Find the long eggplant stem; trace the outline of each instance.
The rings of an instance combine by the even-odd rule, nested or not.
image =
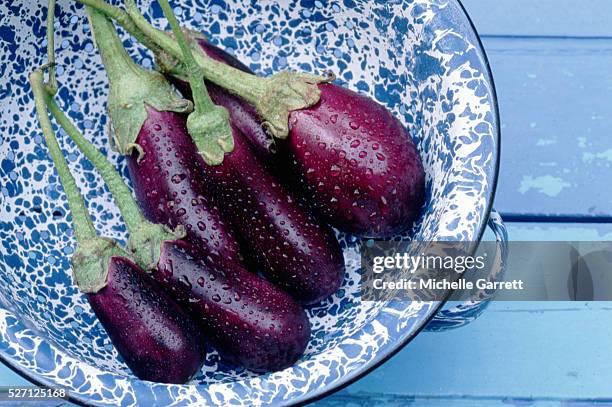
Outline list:
[[[189,82],[192,92],[196,111],[203,112],[213,107],[214,105],[206,89],[202,73],[195,60],[193,54],[185,36],[174,13],[167,0],[158,0],[164,14],[169,23],[178,43],[180,47],[182,56],[189,73]],[[127,2],[132,3],[132,1]]]
[[[47,53],[48,61],[48,83],[46,84],[47,92],[54,94],[57,90],[57,82],[55,60],[54,37],[54,20],[56,0],[48,0],[48,8],[46,24]]]
[[[171,26],[179,46],[187,73],[189,83],[191,87],[195,106],[194,111],[188,115],[187,128],[205,162],[210,165],[219,165],[223,162],[224,154],[232,152],[234,148],[234,142],[229,119],[229,112],[223,107],[215,105],[209,95],[204,82],[203,73],[194,58],[192,50],[167,0],[159,0],[160,5]],[[126,0],[127,7],[136,14],[137,10],[133,0]]]
[[[58,124],[62,127],[77,146],[87,157],[98,171],[104,180],[112,194],[129,231],[135,230],[143,224],[148,222],[144,217],[139,208],[130,190],[122,178],[103,154],[89,142],[79,130],[59,107],[54,99],[48,94],[45,100],[48,108]]]
[[[75,180],[71,173],[57,140],[54,135],[51,122],[47,113],[45,84],[44,83],[44,75],[42,70],[37,70],[30,75],[30,82],[32,87],[37,114],[43,133],[44,137],[68,201],[73,220],[74,230],[78,243],[80,243],[96,237],[96,232],[87,209],[84,201],[80,193]]]

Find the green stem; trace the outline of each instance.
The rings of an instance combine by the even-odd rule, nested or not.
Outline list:
[[[202,70],[206,78],[240,96],[249,102],[253,104],[259,100],[265,90],[265,79],[239,70],[221,62],[208,58],[201,52],[196,52],[194,56],[195,60]],[[134,0],[125,0],[127,11],[133,22],[142,32],[173,58],[186,64],[186,61],[181,50],[181,46],[164,32],[153,27],[144,17],[136,7]]]
[[[194,45],[195,52],[194,56],[205,78],[235,94],[254,105],[262,120],[262,125],[274,136],[278,138],[287,138],[289,131],[288,120],[290,112],[307,108],[316,104],[320,99],[319,83],[332,81],[334,77],[322,77],[305,73],[283,71],[267,78],[261,78],[234,68],[224,63],[208,57],[198,47]],[[138,38],[145,36],[159,46],[164,52],[156,54],[159,65],[165,69],[171,74],[180,78],[189,77],[191,72],[185,72],[186,61],[182,53],[180,45],[166,33],[155,28],[144,18],[135,6],[134,0],[125,0],[127,11],[132,21],[140,31]]]
[[[132,233],[144,224],[149,223],[142,214],[137,203],[128,187],[122,178],[105,156],[92,144],[87,140],[79,130],[59,107],[52,97],[49,94],[46,99],[47,106],[59,125],[63,128],[79,149],[97,169],[111,192],[125,222],[128,230]]]
[[[144,69],[137,65],[128,54],[113,25],[105,16],[92,7],[87,7],[87,10],[91,28],[96,43],[99,49],[107,74],[108,78],[118,78],[130,75],[140,75]]]
[[[184,62],[196,109],[187,117],[187,128],[205,162],[210,165],[218,165],[223,162],[224,154],[232,152],[234,147],[233,135],[229,120],[229,112],[223,107],[215,105],[209,95],[204,82],[204,78],[200,68],[194,58],[189,44],[167,0],[159,0],[160,5],[171,26],[179,45]],[[135,8],[134,2],[128,0],[129,7]]]
[[[48,0],[48,10],[46,24],[47,52],[49,69],[48,67],[48,75],[49,79],[48,88],[48,92],[55,94],[57,87],[57,82],[55,62],[54,41],[54,20],[56,0]]]
[[[196,111],[204,112],[214,106],[214,105],[206,89],[202,73],[194,57],[190,47],[171,7],[167,0],[158,0],[163,12],[171,26],[173,32],[180,47],[185,64],[189,74],[189,82],[192,92]]]
[[[47,107],[45,101],[45,91],[44,76],[42,70],[37,70],[30,75],[30,80],[33,92],[38,119],[40,123],[46,143],[55,166],[68,201],[73,220],[74,229],[77,241],[80,244],[88,240],[95,239],[97,235],[84,201],[80,193],[75,180],[70,171],[53,131],[51,122],[47,113]]]
[[[155,53],[162,52],[162,49],[153,41],[142,32],[134,23],[129,15],[125,11],[102,0],[75,0],[79,3],[92,8],[100,12],[109,18],[115,21],[127,31],[131,35],[146,47]]]

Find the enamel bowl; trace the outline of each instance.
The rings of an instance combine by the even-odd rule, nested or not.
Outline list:
[[[440,309],[441,302],[361,302],[359,291],[359,241],[352,236],[340,235],[347,267],[344,285],[335,296],[309,310],[313,336],[303,359],[284,371],[261,375],[227,366],[211,351],[200,375],[189,385],[166,385],[140,381],[132,375],[117,354],[71,276],[69,260],[75,246],[67,204],[36,121],[27,74],[46,61],[43,27],[46,9],[33,0],[20,0],[0,3],[3,24],[0,28],[0,125],[2,136],[0,157],[0,355],[5,363],[35,383],[67,387],[74,401],[97,405],[239,405],[288,404],[308,401],[340,388],[379,364],[412,339]],[[333,1],[222,1],[188,0],[176,9],[180,21],[203,33],[263,75],[290,67],[318,73],[330,70],[338,74],[338,81],[379,101],[393,111],[409,129],[421,153],[427,173],[427,198],[422,217],[411,232],[397,239],[479,241],[487,223],[496,184],[499,153],[498,117],[494,89],[484,51],[466,14],[457,0]],[[66,0],[58,3],[56,46],[59,66],[60,103],[85,133],[123,169],[125,163],[110,150],[105,118],[106,78],[91,39],[83,9]],[[127,232],[100,177],[60,131],[59,138],[94,217],[95,225],[102,234],[125,241]],[[149,53],[126,41],[134,57],[147,67],[153,65]],[[149,17],[166,26],[157,4],[150,6]]]

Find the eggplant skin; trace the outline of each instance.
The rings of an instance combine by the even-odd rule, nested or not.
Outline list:
[[[88,300],[115,347],[133,373],[140,379],[155,382],[183,384],[189,381],[200,369],[205,359],[205,343],[197,322],[151,279],[143,270],[127,259],[115,256],[110,260],[107,284],[100,292],[87,294]]]
[[[232,125],[234,141],[234,151],[226,155],[221,165],[205,167],[202,176],[210,182],[212,191],[219,202],[225,202],[220,209],[226,220],[231,223],[242,244],[243,253],[260,269],[264,276],[290,294],[301,303],[306,305],[317,303],[337,291],[343,280],[345,271],[343,253],[331,229],[327,225],[318,223],[312,214],[300,205],[297,200],[271,173],[265,164],[251,149],[248,142],[237,128]]]
[[[205,256],[197,248],[182,240],[163,242],[158,267],[153,276],[162,286],[166,287],[176,300],[192,310],[192,315],[197,316],[212,346],[220,352],[226,362],[242,366],[256,372],[278,371],[290,366],[302,356],[310,338],[310,325],[304,310],[289,295],[262,278],[246,270],[242,266],[212,254]]]
[[[292,167],[302,190],[309,196],[318,213],[329,223],[343,231],[365,237],[390,237],[409,228],[419,215],[424,199],[424,170],[417,150],[405,128],[387,109],[368,98],[345,88],[332,84],[318,84],[321,94],[320,102],[311,108],[290,112],[290,136],[278,143],[279,155],[286,158],[286,163]]]
[[[216,204],[213,200],[207,181],[201,177],[205,164],[197,152],[197,149],[186,129],[186,116],[172,112],[160,112],[148,106],[148,116],[137,138],[137,144],[143,149],[143,156],[139,157],[136,151],[128,159],[128,170],[133,183],[136,197],[146,217],[152,222],[166,225],[173,229],[182,224],[186,231],[186,239],[207,253],[219,254],[239,263],[242,258],[239,252],[239,245],[229,225],[225,223]]]
[[[272,154],[268,147],[270,141],[253,106],[212,84],[207,85],[214,101],[228,109],[232,121],[244,134],[258,154],[266,158],[286,184],[292,186],[315,211],[322,220],[341,231],[363,237],[386,238],[407,230],[419,216],[424,201],[425,177],[422,162],[410,135],[400,122],[385,108],[371,99],[334,84],[318,84],[322,99],[313,107],[291,112],[289,120],[290,131],[287,140],[276,140],[276,154]],[[198,39],[201,49],[210,57],[247,72],[252,72],[233,56],[204,40]],[[179,90],[185,91],[185,84],[178,83]]]

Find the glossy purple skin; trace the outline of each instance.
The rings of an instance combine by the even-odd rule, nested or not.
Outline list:
[[[267,278],[304,304],[316,303],[334,293],[340,287],[344,274],[344,263],[342,251],[332,231],[328,226],[320,225],[312,215],[298,204],[296,200],[272,174],[261,160],[252,150],[241,132],[232,125],[235,148],[233,152],[225,155],[222,165],[206,167],[201,175],[210,182],[210,188],[218,202],[224,203],[220,208],[227,221],[231,223],[242,244],[243,253],[253,261]]]
[[[421,160],[409,134],[399,121],[386,109],[371,99],[334,84],[320,84],[321,98],[319,103],[310,108],[292,112],[289,119],[290,130],[288,139],[276,141],[276,158],[266,149],[269,142],[253,107],[244,101],[231,95],[215,86],[209,86],[211,96],[215,102],[228,108],[233,123],[242,131],[258,153],[276,160],[275,168],[292,168],[293,177],[282,178],[302,192],[306,199],[326,222],[342,231],[365,237],[389,237],[410,227],[419,214],[424,200],[424,172]],[[232,56],[201,39],[198,43],[207,55],[243,70],[250,70]]]
[[[420,158],[409,134],[398,120],[393,117],[387,109],[368,98],[342,87],[331,84],[320,84],[321,98],[318,104],[310,108],[291,112],[289,120],[290,132],[288,139],[278,143],[280,157],[287,157],[303,190],[310,196],[318,211],[330,224],[345,232],[368,237],[390,237],[409,228],[419,215],[424,198],[424,171]]]
[[[171,292],[178,302],[190,308],[203,325],[210,343],[224,356],[225,360],[257,372],[277,371],[290,366],[302,356],[310,336],[309,322],[303,309],[288,295],[270,283],[236,264],[214,255],[204,256],[193,246],[181,240],[162,244],[160,261],[153,277]]]
[[[345,269],[342,251],[330,228],[319,223],[312,214],[296,201],[297,196],[274,177],[265,162],[253,151],[253,147],[261,144],[248,142],[243,133],[238,130],[238,125],[259,127],[259,138],[269,138],[257,122],[254,108],[212,84],[206,83],[214,103],[227,107],[231,117],[235,148],[233,152],[225,155],[223,165],[205,168],[204,177],[209,180],[217,201],[225,203],[220,209],[233,226],[242,243],[243,252],[249,256],[266,277],[289,293],[302,304],[314,304],[336,292],[342,283]],[[241,69],[247,68],[234,58],[218,48],[209,46],[209,54],[215,58],[225,58],[233,65]],[[192,96],[187,82],[172,81],[187,98]],[[203,39],[199,44],[207,44]]]
[[[148,115],[136,141],[144,151],[144,155],[139,162],[135,152],[128,159],[128,168],[134,187],[136,197],[146,217],[152,222],[166,225],[173,229],[179,225],[183,225],[187,231],[186,239],[207,253],[218,254],[239,263],[242,261],[238,243],[229,225],[224,222],[216,204],[212,199],[208,184],[201,176],[205,165],[187,131],[185,116],[172,112],[159,112],[149,106]]]
[[[199,370],[205,360],[205,343],[197,322],[164,292],[143,270],[127,259],[120,257],[112,257],[110,261],[107,284],[100,292],[87,294],[88,300],[115,347],[133,373],[140,379],[156,382],[180,384],[188,382]]]

